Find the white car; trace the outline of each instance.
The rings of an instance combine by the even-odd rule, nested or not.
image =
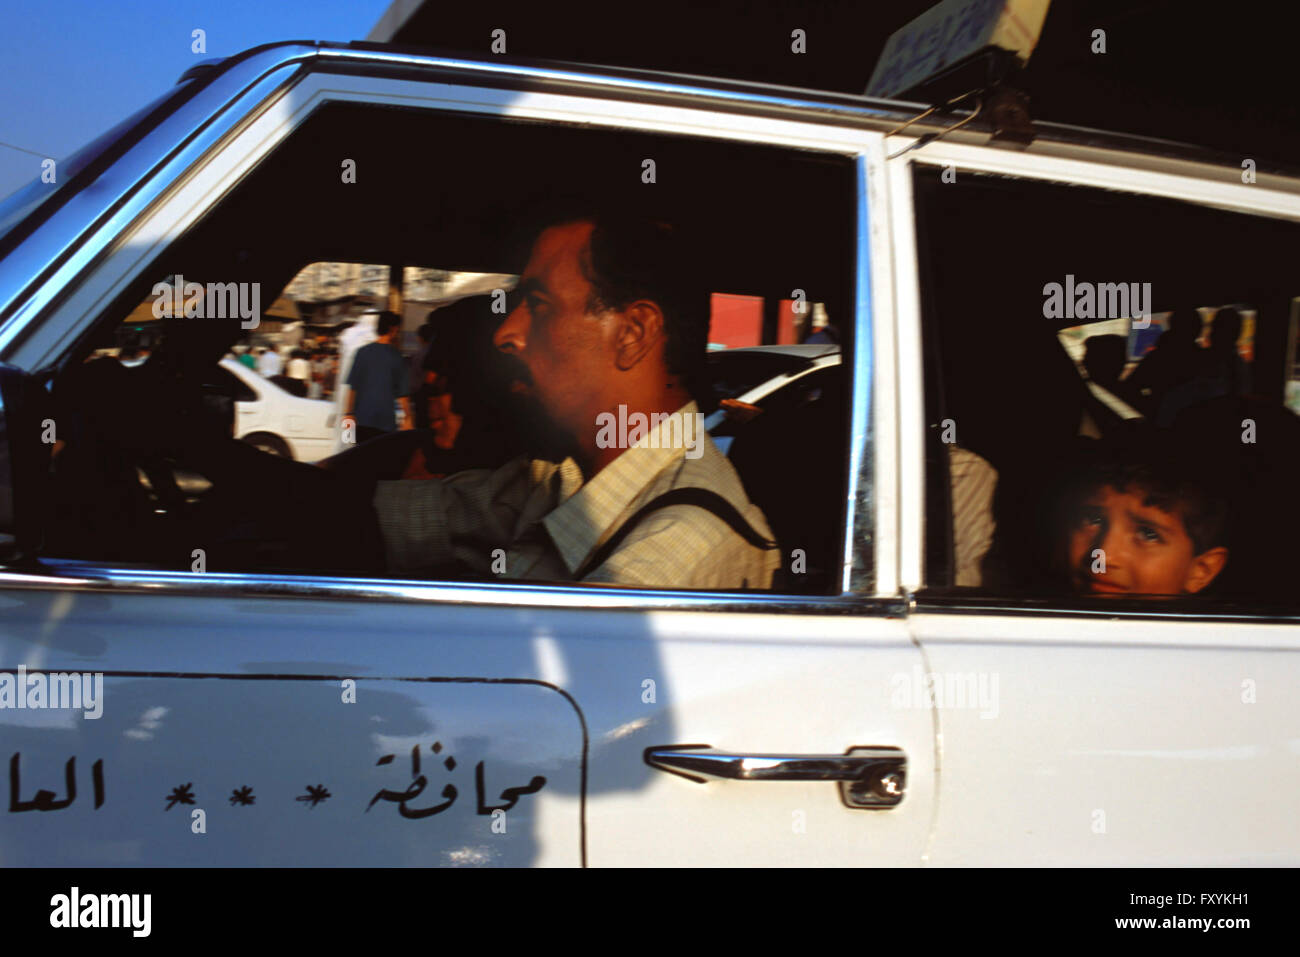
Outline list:
[[[235,437],[269,453],[306,462],[315,462],[332,454],[337,413],[332,402],[295,396],[234,359],[226,358],[221,361],[221,367],[234,375],[254,397],[236,400]]]
[[[917,105],[702,78],[458,59],[357,45],[264,45],[193,76],[87,156],[0,205],[0,679],[81,676],[81,703],[0,711],[0,751],[9,761],[10,812],[0,824],[0,858],[9,866],[380,866],[518,864],[561,866],[1300,865],[1300,606],[1294,598],[1293,482],[1237,501],[1273,508],[1253,529],[1276,536],[1268,601],[1119,600],[953,587],[939,563],[952,521],[941,431],[993,464],[1000,488],[1032,493],[1057,428],[1074,437],[1078,385],[1043,307],[1044,284],[1144,282],[1193,306],[1252,303],[1259,381],[1280,400],[1300,217],[1300,176],[1260,171],[1249,184],[1213,157],[1094,130],[1040,123],[1033,143],[1004,142],[985,118],[919,117]],[[843,338],[783,391],[741,393],[758,403],[800,398],[784,420],[768,410],[735,435],[728,453],[744,478],[790,509],[774,527],[791,581],[769,591],[711,591],[267,567],[210,561],[223,543],[159,535],[157,552],[124,549],[114,510],[62,504],[42,426],[61,387],[160,277],[177,273],[282,288],[305,263],[328,259],[502,273],[517,267],[503,240],[531,196],[634,191],[642,156],[659,163],[655,212],[706,231],[711,289],[777,304],[798,289],[826,305]],[[237,434],[277,436],[295,458],[311,460],[329,440],[329,403],[291,398],[233,363],[222,367],[258,393]],[[216,361],[242,331],[229,317],[172,323]],[[1285,421],[1260,417],[1258,453],[1286,450]],[[342,185],[328,143],[345,143],[365,186]],[[138,496],[117,496],[146,529],[171,520]],[[132,449],[158,471],[168,457],[134,432]],[[230,536],[264,534],[257,520],[231,510]],[[77,456],[80,432],[58,421],[63,456]],[[86,413],[76,426],[122,432]],[[339,517],[316,507],[326,534]],[[62,521],[56,549],[44,524]]]
[[[823,369],[839,366],[841,361],[839,345],[812,344],[745,347],[709,352],[708,359],[715,390],[719,399],[731,399],[751,405],[759,404],[770,395],[799,380]],[[726,409],[718,408],[706,417],[705,426],[718,448],[726,454],[734,437],[734,430],[728,426]]]

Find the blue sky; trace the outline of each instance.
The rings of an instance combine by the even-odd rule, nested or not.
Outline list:
[[[168,89],[190,65],[202,59],[230,55],[263,43],[291,39],[348,41],[363,39],[388,6],[388,0],[72,0],[48,0],[30,4],[6,3],[0,23],[0,142],[37,152],[40,157],[0,145],[0,198],[39,175],[42,157],[62,159]],[[205,29],[207,54],[193,54],[191,32]]]

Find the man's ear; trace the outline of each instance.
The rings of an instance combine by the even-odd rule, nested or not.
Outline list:
[[[1223,547],[1214,547],[1194,557],[1188,572],[1184,587],[1186,593],[1198,593],[1209,585],[1225,566],[1228,558],[1228,550]]]
[[[649,300],[637,300],[621,310],[615,345],[617,366],[620,370],[627,371],[639,363],[661,340],[663,333],[663,315],[657,304]]]

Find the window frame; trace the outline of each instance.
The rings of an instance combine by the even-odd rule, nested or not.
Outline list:
[[[768,592],[695,592],[572,586],[469,583],[252,574],[199,576],[111,567],[106,563],[49,561],[44,571],[70,584],[107,583],[130,588],[225,588],[281,594],[327,593],[348,598],[371,598],[381,594],[400,599],[655,608],[683,607],[734,610],[843,612],[847,606],[898,611],[892,577],[872,583],[872,570],[892,548],[886,537],[878,536],[871,462],[892,460],[892,454],[873,455],[870,448],[874,354],[873,332],[868,261],[866,171],[869,153],[879,162],[882,134],[858,127],[751,115],[710,103],[701,108],[586,95],[460,84],[443,75],[421,80],[370,73],[329,72],[327,62],[298,72],[288,83],[273,69],[247,90],[246,116],[235,116],[225,134],[191,146],[190,161],[160,168],[113,216],[99,219],[89,245],[99,244],[101,255],[77,254],[41,277],[13,318],[25,320],[0,331],[6,357],[28,369],[47,368],[75,350],[111,302],[177,240],[324,103],[341,101],[531,120],[576,127],[591,125],[654,134],[730,140],[836,155],[855,162],[856,219],[853,284],[855,343],[849,449],[847,528],[841,530],[844,552],[839,594],[810,596]]]
[[[892,246],[908,253],[897,255],[893,279],[898,292],[897,308],[900,434],[898,443],[901,486],[898,514],[901,527],[900,584],[912,607],[923,605],[923,611],[996,615],[1011,613],[1060,617],[1162,620],[1300,622],[1300,610],[1274,608],[1246,609],[1239,606],[1206,608],[1174,602],[1161,608],[1121,607],[1113,603],[1066,602],[1058,598],[1033,603],[1007,597],[939,594],[926,592],[926,481],[925,389],[919,265],[913,185],[913,163],[937,170],[952,166],[958,178],[964,173],[999,176],[1179,201],[1205,207],[1300,224],[1300,179],[1270,175],[1249,184],[1241,182],[1242,170],[1183,160],[1164,159],[1103,148],[1055,148],[1052,155],[1017,154],[946,140],[931,143],[920,150],[909,150],[916,138],[899,138],[886,172],[891,199]]]

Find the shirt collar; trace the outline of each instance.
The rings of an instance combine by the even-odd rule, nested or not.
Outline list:
[[[573,484],[571,475],[578,470],[575,464],[567,476],[565,468],[573,462],[567,459],[560,472],[559,505],[542,519],[560,555],[571,573],[575,572],[602,541],[615,531],[614,525],[630,508],[649,485],[667,468],[685,457],[686,447],[678,437],[684,435],[687,442],[704,442],[706,437],[696,403],[692,400],[674,413],[681,431],[674,432],[674,417],[667,417],[580,488]]]

